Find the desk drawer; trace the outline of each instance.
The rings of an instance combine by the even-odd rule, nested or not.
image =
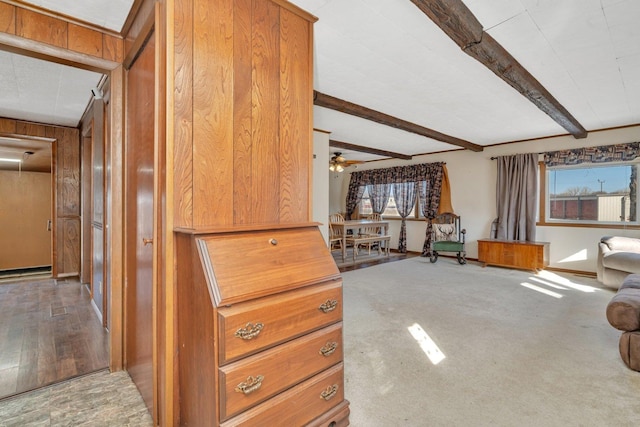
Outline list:
[[[325,412],[330,410],[344,401],[343,372],[343,363],[339,363],[304,382],[221,424],[221,427],[229,427],[300,426],[306,425]]]
[[[342,320],[342,290],[340,279],[324,284],[305,288],[223,308],[218,309],[219,323],[219,358],[222,365],[243,356],[251,354],[336,322]]]
[[[220,385],[221,419],[224,420],[252,406],[273,396],[337,363],[341,362],[343,357],[342,334],[342,323],[337,323],[321,330],[220,368],[219,377]],[[244,391],[240,389],[238,385],[244,386]]]

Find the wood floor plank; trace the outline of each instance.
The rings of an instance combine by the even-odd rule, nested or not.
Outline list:
[[[51,279],[40,279],[31,281],[23,281],[12,283],[0,283],[0,398],[34,389],[73,377],[108,367],[108,332],[104,329],[91,306],[89,294],[79,282],[70,279],[58,281]]]

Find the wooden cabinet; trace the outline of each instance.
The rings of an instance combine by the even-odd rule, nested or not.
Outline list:
[[[339,272],[316,225],[292,226],[275,229],[212,233],[200,232],[178,233],[176,237],[178,284],[179,379],[181,402],[181,424],[215,426],[348,426],[348,403],[344,398],[342,318],[342,283]]]
[[[549,262],[549,252],[550,246],[549,242],[529,242],[485,239],[487,240],[478,240],[478,260],[486,265],[491,265],[531,270],[538,270],[546,268]]]

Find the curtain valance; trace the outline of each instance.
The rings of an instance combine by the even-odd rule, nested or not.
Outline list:
[[[415,182],[426,181],[435,173],[441,172],[444,162],[436,162],[434,163],[428,163],[379,169],[375,169],[360,171],[356,171],[351,174],[351,178],[350,185],[358,186]]]
[[[546,166],[571,165],[586,163],[601,163],[619,161],[631,161],[640,155],[640,142],[633,142],[631,143],[589,147],[549,152],[544,153],[544,161]]]

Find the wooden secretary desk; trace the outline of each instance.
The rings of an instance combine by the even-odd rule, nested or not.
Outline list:
[[[174,203],[178,365],[180,424],[194,426],[348,426],[349,404],[344,395],[342,319],[342,279],[316,223],[311,222],[311,185],[313,89],[313,16],[283,0],[203,0],[192,11],[187,2],[176,2],[175,58],[176,77],[192,81],[174,93]]]

